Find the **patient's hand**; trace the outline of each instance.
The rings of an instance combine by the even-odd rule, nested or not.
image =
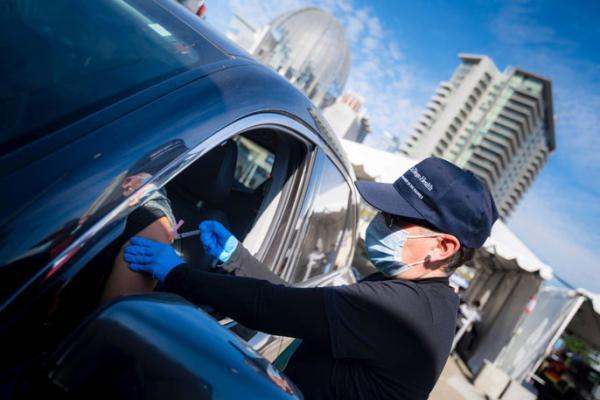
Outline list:
[[[116,297],[128,295],[152,292],[158,282],[147,275],[134,272],[130,270],[128,264],[124,261],[123,256],[124,248],[130,243],[126,242],[121,248],[117,256],[114,261],[113,268],[103,292],[101,302],[104,303]],[[172,227],[169,221],[166,217],[161,217],[150,225],[135,235],[164,243],[170,243],[170,233]]]

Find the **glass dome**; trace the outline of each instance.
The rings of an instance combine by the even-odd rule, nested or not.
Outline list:
[[[282,74],[303,91],[312,99],[322,101],[327,95],[336,97],[341,94],[346,83],[350,67],[350,59],[349,48],[344,29],[335,18],[322,10],[317,8],[305,8],[284,14],[272,21],[270,25],[271,36],[274,40],[274,47],[265,58],[264,62]]]

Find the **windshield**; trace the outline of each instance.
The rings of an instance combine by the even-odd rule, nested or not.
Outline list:
[[[198,65],[210,63],[226,57],[200,35],[152,1],[132,0],[99,0],[87,1],[55,0],[49,1],[3,0],[0,5],[0,155],[68,124],[133,93]]]

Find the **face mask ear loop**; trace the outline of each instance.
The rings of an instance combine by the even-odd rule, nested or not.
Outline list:
[[[422,260],[407,264],[405,265],[412,268],[415,265],[422,264],[428,260],[429,255],[424,259],[422,259]]]

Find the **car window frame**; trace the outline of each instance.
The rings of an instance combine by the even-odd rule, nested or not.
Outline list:
[[[356,225],[358,209],[356,205],[356,193],[354,185],[350,177],[345,173],[343,168],[340,168],[341,163],[337,162],[323,149],[319,148],[317,151],[316,161],[310,175],[307,189],[299,220],[296,222],[303,227],[294,238],[294,242],[291,248],[291,256],[289,257],[282,273],[282,278],[289,282],[296,269],[302,248],[302,244],[308,230],[308,220],[312,214],[315,200],[318,194],[318,190],[321,179],[320,175],[322,172],[326,162],[330,162],[338,171],[344,180],[349,189],[348,204],[344,226],[344,232],[340,238],[336,247],[340,244],[346,229],[348,228],[348,218],[352,218],[354,225],[352,225],[352,235],[356,237]],[[352,260],[347,265],[328,272],[314,276],[306,280],[292,283],[292,285],[300,287],[322,286],[328,282],[335,280],[339,276],[345,274],[350,268]],[[350,251],[353,255],[356,243],[353,241]]]

